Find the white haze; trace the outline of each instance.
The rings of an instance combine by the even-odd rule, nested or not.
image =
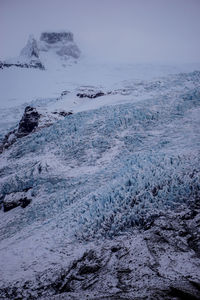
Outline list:
[[[56,30],[65,29],[73,32],[77,43],[85,56],[102,61],[127,62],[139,63],[142,62],[183,63],[200,62],[200,0],[83,0],[0,0],[0,59],[11,56],[16,56],[27,41],[28,36],[31,32],[38,38],[41,32],[45,30]]]

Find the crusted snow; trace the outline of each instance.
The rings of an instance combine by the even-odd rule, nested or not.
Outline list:
[[[173,210],[181,206],[194,197],[199,189],[200,169],[200,105],[200,72],[174,74],[177,70],[159,68],[153,73],[140,66],[124,69],[120,66],[114,73],[113,68],[99,67],[98,72],[95,67],[81,63],[64,71],[58,70],[54,72],[12,69],[0,71],[0,80],[2,84],[1,107],[1,135],[18,122],[26,104],[32,104],[43,116],[43,123],[47,124],[48,118],[52,120],[52,112],[64,110],[73,111],[73,115],[57,120],[56,116],[51,127],[43,128],[28,136],[20,139],[0,156],[1,175],[1,194],[6,197],[11,193],[23,193],[27,189],[33,200],[29,206],[24,209],[18,207],[6,213],[0,210],[0,258],[0,276],[1,284],[27,278],[33,278],[36,273],[53,268],[66,267],[71,259],[81,257],[86,249],[92,247],[93,241],[106,239],[127,233],[134,227],[160,211]],[[87,90],[88,86],[106,92],[106,95],[95,99],[78,98],[77,94],[80,89]],[[190,253],[177,257],[177,272],[187,273],[191,270]],[[164,255],[160,258],[161,274],[163,269],[171,279],[174,275],[168,262],[169,258]],[[140,233],[129,243],[134,243],[136,253],[141,251]],[[145,248],[140,254],[141,261],[149,258]],[[65,95],[61,95],[65,90],[70,91]],[[189,263],[183,265],[184,260]]]

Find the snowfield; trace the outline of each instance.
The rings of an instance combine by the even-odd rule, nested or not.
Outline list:
[[[39,126],[33,133],[19,139],[0,155],[0,191],[1,195],[0,228],[0,295],[5,299],[142,299],[155,295],[152,299],[180,299],[189,295],[199,300],[200,259],[199,229],[200,169],[200,71],[194,71],[194,67],[174,67],[174,68],[146,66],[93,66],[82,61],[65,69],[52,70],[20,70],[14,67],[7,70],[0,70],[1,94],[0,130],[2,139],[6,132],[16,127],[27,105],[34,106],[41,115]],[[3,206],[21,199],[30,199],[26,206],[22,203],[16,207],[5,212]],[[74,113],[65,117],[54,114],[62,111]],[[94,98],[87,97],[101,91],[101,96]],[[79,93],[86,93],[86,97],[78,97]],[[163,293],[168,289],[168,294]]]

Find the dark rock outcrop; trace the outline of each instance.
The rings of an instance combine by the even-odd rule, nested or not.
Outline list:
[[[26,198],[28,197],[23,197],[25,198],[17,199],[16,199],[12,201],[3,201],[3,206],[4,212],[7,212],[19,206],[23,208],[27,207],[31,202],[33,200]]]
[[[88,98],[92,99],[106,95],[105,94],[105,93],[100,91],[100,92],[83,93],[77,93],[77,97],[82,98]]]
[[[32,106],[27,106],[25,109],[24,113],[21,120],[20,120],[18,128],[15,129],[7,133],[4,138],[1,144],[0,145],[0,153],[2,153],[4,149],[5,149],[9,148],[12,144],[16,142],[17,138],[21,138],[28,135],[34,131],[38,126],[40,115],[35,108],[31,107]]]
[[[49,44],[54,44],[58,42],[73,42],[73,34],[70,32],[43,32],[41,35],[40,40],[43,41],[44,41]]]
[[[7,212],[17,207],[25,208],[30,204],[32,200],[31,193],[31,188],[27,188],[29,189],[25,189],[21,192],[11,193],[4,196],[3,197],[2,201],[3,211],[6,212]]]
[[[45,69],[41,62],[35,62],[33,61],[28,64],[29,63],[22,63],[18,62],[14,63],[4,62],[5,63],[0,63],[0,67],[1,69],[13,67],[27,68],[31,68],[44,70]]]
[[[40,51],[45,52],[50,52],[59,57],[59,59],[63,60],[67,60],[70,58],[77,59],[79,58],[81,53],[78,47],[75,43],[74,41],[73,34],[70,32],[64,32],[60,31],[62,32],[43,32],[40,37],[39,48]]]
[[[67,112],[68,111],[58,111],[60,112],[55,111],[55,112],[52,113],[58,115],[65,117],[73,114],[71,111]]]
[[[70,91],[66,90],[65,90],[61,93],[61,97],[62,97],[70,93]]]
[[[32,106],[27,106],[25,109],[24,115],[23,116],[19,124],[19,126],[16,135],[18,137],[22,137],[27,135],[31,133],[38,125],[39,119],[40,119],[40,115],[35,108],[31,107]]]
[[[8,149],[11,145],[15,143],[18,138],[21,138],[26,136],[41,128],[50,126],[55,122],[58,120],[62,119],[67,116],[73,115],[72,111],[64,111],[64,110],[52,112],[49,116],[50,119],[43,122],[41,121],[39,127],[39,122],[44,115],[41,115],[36,109],[36,108],[29,106],[27,106],[17,128],[7,133],[4,138],[0,144],[0,153],[2,153],[4,149]]]

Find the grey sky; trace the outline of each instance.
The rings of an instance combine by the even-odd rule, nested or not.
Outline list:
[[[110,60],[123,62],[200,62],[200,0],[0,0],[0,58],[3,58],[17,55],[21,49],[25,44],[29,34],[32,33],[37,37],[39,37],[40,32],[46,30],[58,30],[62,29],[71,30],[75,36],[75,40],[79,46],[84,55],[106,61]]]

